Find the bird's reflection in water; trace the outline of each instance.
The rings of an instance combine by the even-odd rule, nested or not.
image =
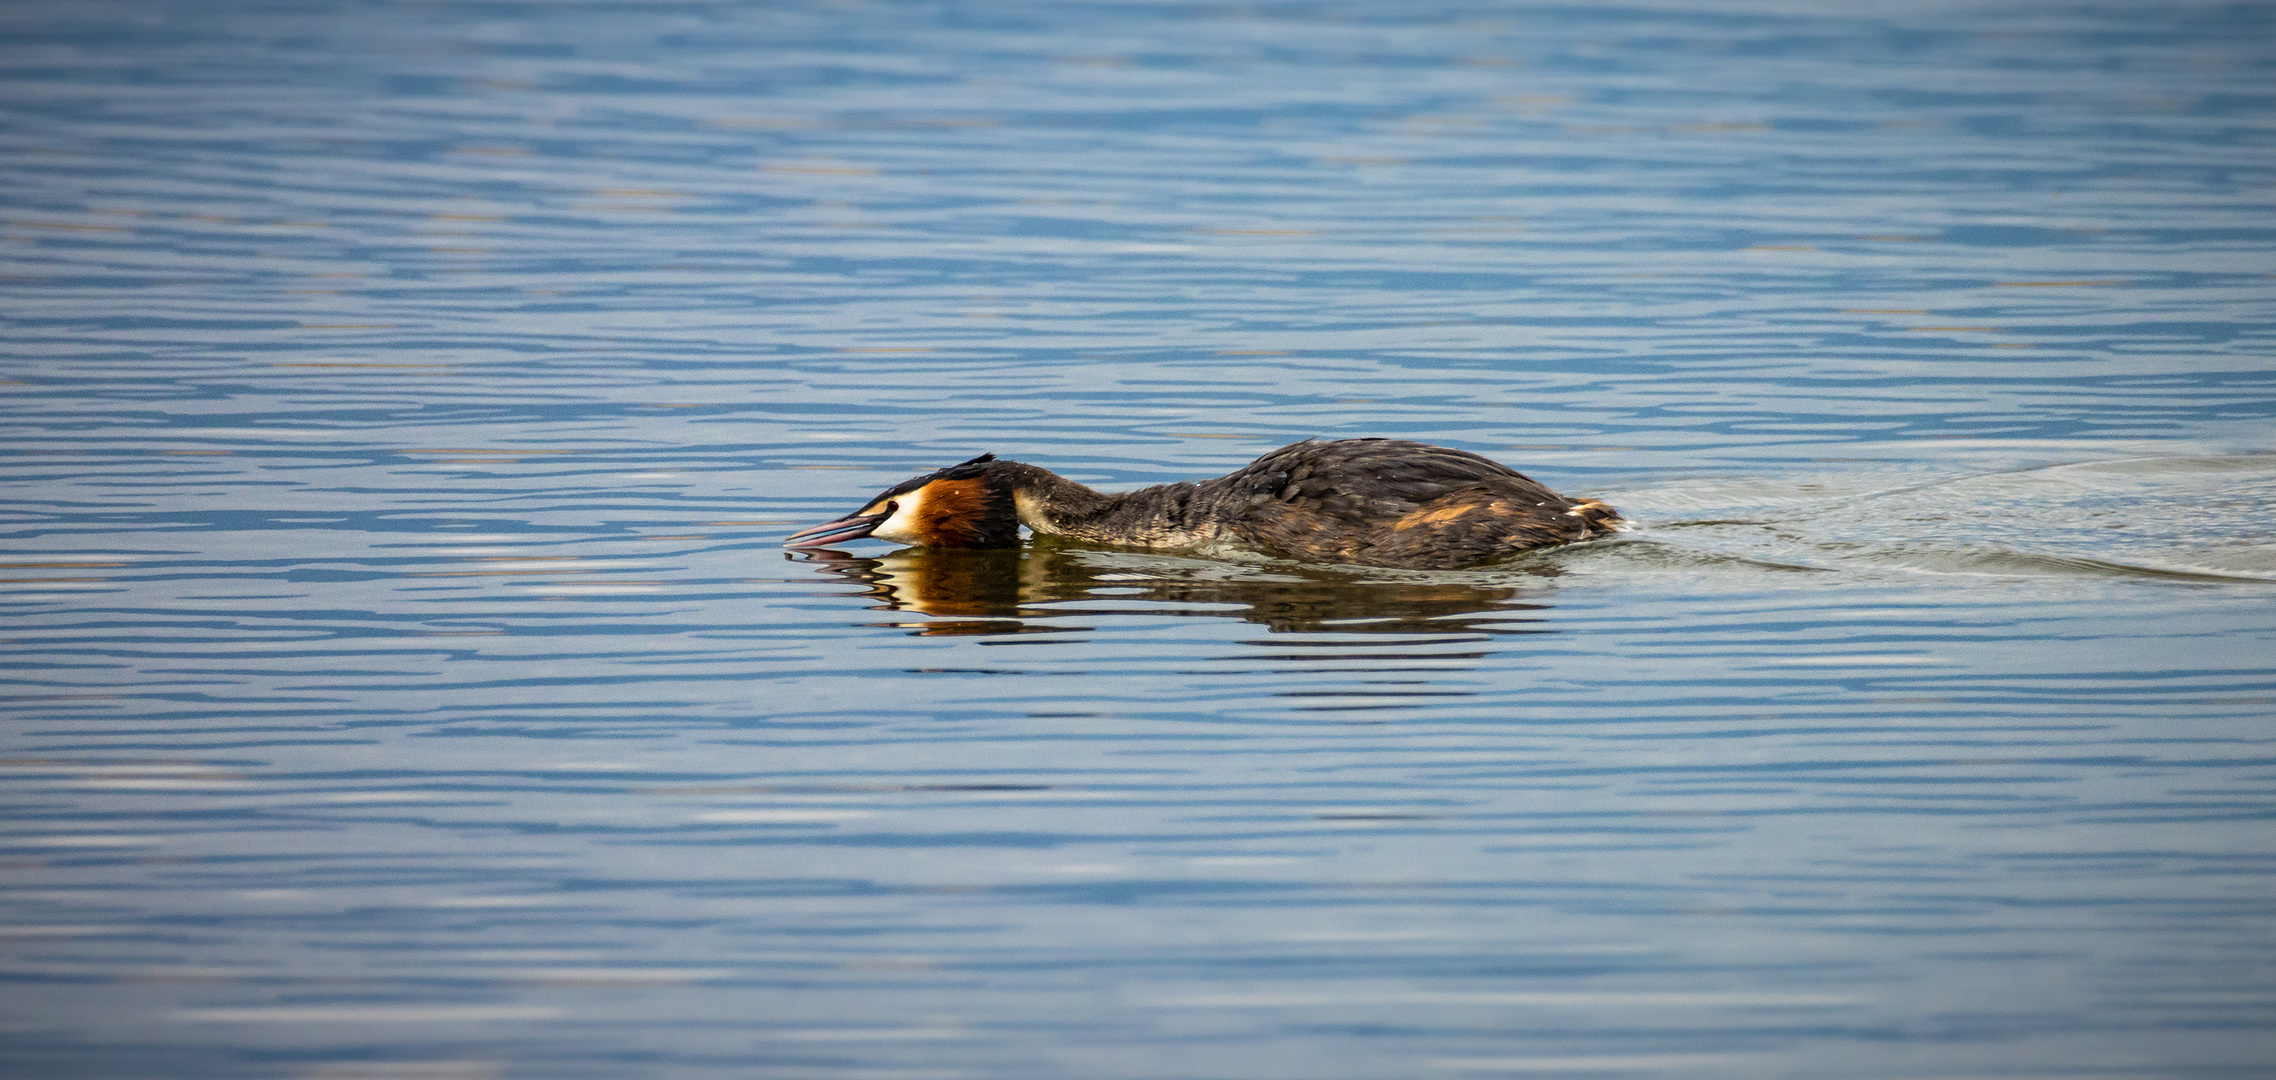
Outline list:
[[[1345,633],[1411,635],[1548,633],[1540,615],[1549,605],[1536,602],[1557,570],[1548,564],[1491,573],[1392,572],[1285,562],[1231,562],[1071,546],[1045,538],[1016,549],[987,550],[911,547],[872,559],[820,548],[789,556],[864,586],[885,610],[915,612],[932,617],[922,622],[892,623],[924,636],[1066,632],[1069,616],[1185,615],[1238,619],[1263,625],[1273,633]]]

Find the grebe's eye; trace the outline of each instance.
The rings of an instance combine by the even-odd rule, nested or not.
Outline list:
[[[883,513],[888,516],[892,515],[898,511],[898,501],[889,501],[884,509]]]

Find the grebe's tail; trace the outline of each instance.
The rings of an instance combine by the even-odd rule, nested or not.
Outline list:
[[[1579,538],[1629,531],[1634,526],[1620,515],[1613,507],[1600,501],[1588,500],[1572,506],[1564,513],[1568,516],[1580,519],[1582,528]]]

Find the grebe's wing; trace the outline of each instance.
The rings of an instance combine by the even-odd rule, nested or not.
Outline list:
[[[1348,525],[1385,521],[1403,516],[1459,490],[1484,487],[1508,498],[1529,498],[1561,507],[1571,502],[1506,465],[1470,452],[1403,440],[1371,438],[1333,441],[1304,441],[1267,453],[1249,465],[1209,485],[1223,485],[1228,501],[1255,507],[1276,504]]]

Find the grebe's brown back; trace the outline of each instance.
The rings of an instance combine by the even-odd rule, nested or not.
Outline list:
[[[1307,559],[1392,567],[1451,568],[1479,564],[1529,549],[1586,539],[1626,528],[1615,509],[1601,502],[1566,497],[1501,464],[1469,452],[1402,440],[1369,438],[1295,443],[1264,455],[1240,470],[1216,479],[1160,485],[1118,494],[1103,494],[1041,468],[985,455],[902,483],[882,493],[853,515],[802,530],[786,540],[788,547],[810,547],[867,536],[915,545],[978,548],[1016,547],[1019,527],[1096,543],[1174,549],[1231,541]]]

